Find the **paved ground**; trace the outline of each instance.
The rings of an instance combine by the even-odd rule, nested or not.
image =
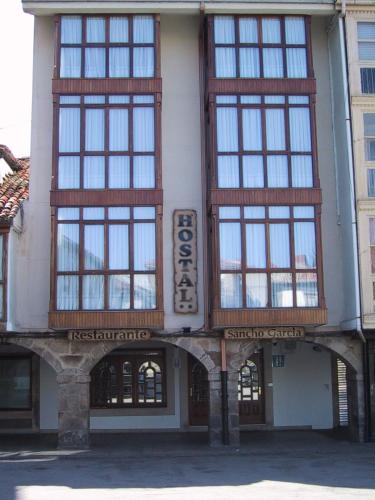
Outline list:
[[[375,500],[375,443],[358,444],[349,442],[339,436],[315,432],[285,432],[252,432],[243,436],[241,449],[212,449],[207,446],[205,436],[201,434],[141,434],[129,434],[117,436],[95,436],[92,450],[85,452],[64,452],[54,450],[54,439],[47,437],[43,440],[20,436],[11,440],[0,435],[0,500],[165,500],[234,500],[243,499],[266,500],[329,500],[338,499]]]

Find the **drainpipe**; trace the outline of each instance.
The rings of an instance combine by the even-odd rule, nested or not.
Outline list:
[[[228,413],[228,375],[227,371],[226,348],[226,343],[224,338],[221,338],[220,342],[221,344],[221,385],[222,407],[222,440],[224,445],[229,445],[229,436]]]

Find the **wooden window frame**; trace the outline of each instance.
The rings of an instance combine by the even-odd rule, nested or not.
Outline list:
[[[20,407],[14,408],[16,407],[0,408],[0,412],[10,412],[12,411],[16,412],[31,411],[33,408],[33,376],[32,378],[33,370],[33,363],[32,361],[33,355],[20,355],[5,354],[0,356],[0,361],[3,360],[29,360],[29,376],[30,380],[29,395],[29,402],[28,406],[20,408]]]
[[[92,380],[90,386],[90,405],[91,409],[108,409],[123,408],[121,409],[142,408],[146,409],[153,408],[160,408],[167,407],[167,387],[166,360],[165,349],[157,349],[153,350],[147,349],[138,349],[134,351],[129,350],[122,353],[112,353],[101,360],[96,366],[99,366],[102,361],[109,360],[113,361],[117,364],[118,396],[122,396],[121,384],[122,378],[122,372],[121,367],[124,362],[129,361],[132,363],[132,393],[133,403],[121,403],[119,398],[119,402],[115,404],[110,404],[98,405],[93,403],[93,383],[95,383],[95,375],[92,375]],[[153,361],[159,365],[162,373],[162,402],[158,403],[140,403],[138,400],[139,396],[138,387],[138,378],[139,370],[142,364],[148,361]],[[95,370],[95,366],[91,373]]]

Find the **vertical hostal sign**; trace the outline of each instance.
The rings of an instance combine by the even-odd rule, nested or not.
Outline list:
[[[173,215],[174,241],[174,309],[176,313],[195,313],[198,311],[197,290],[197,216],[195,210],[175,210]]]

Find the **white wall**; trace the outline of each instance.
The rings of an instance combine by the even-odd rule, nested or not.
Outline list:
[[[56,430],[58,426],[57,396],[58,388],[56,378],[56,373],[52,367],[42,359],[40,357],[40,430]]]
[[[285,348],[285,343],[279,342],[273,349],[273,354],[285,354],[285,367],[272,369],[273,381],[273,401],[274,427],[291,426],[311,426],[317,429],[333,428],[332,382],[331,367],[331,354],[323,349],[317,353],[311,344],[296,342],[296,350],[290,351]]]

